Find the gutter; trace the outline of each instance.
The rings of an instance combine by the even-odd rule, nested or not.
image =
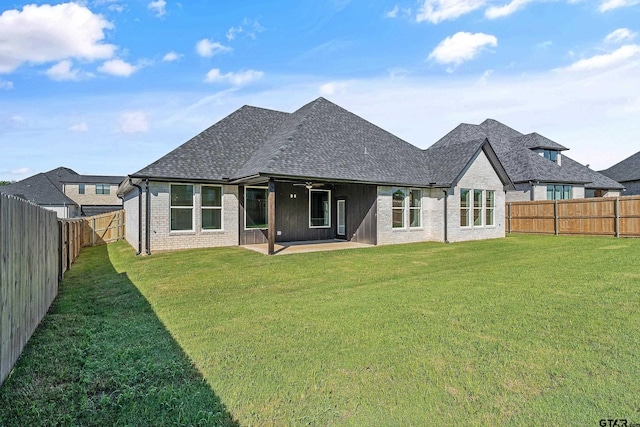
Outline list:
[[[149,199],[150,201],[150,196],[149,179],[146,179],[145,184],[146,188],[145,201],[146,206],[145,209],[145,250],[147,255],[151,255],[150,248],[150,204]]]
[[[135,256],[139,256],[142,252],[142,189],[140,185],[134,184],[131,178],[129,178],[129,184],[137,188],[138,190],[138,209],[139,213],[138,222],[138,250]]]
[[[443,189],[444,197],[444,243],[449,243],[448,238],[448,203],[447,205],[448,191],[445,189]]]

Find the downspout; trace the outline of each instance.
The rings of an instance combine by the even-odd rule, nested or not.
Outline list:
[[[149,198],[150,196],[149,179],[146,179],[145,183],[146,187],[146,195],[145,200],[146,208],[145,231],[145,249],[147,255],[151,255],[150,248],[150,205]]]
[[[446,189],[443,189],[444,197],[444,243],[449,243],[448,238],[448,205],[447,203],[448,193]]]
[[[142,252],[142,189],[140,185],[134,184],[131,178],[129,178],[129,183],[138,189],[138,211],[139,215],[138,220],[138,250],[136,256],[140,255]]]

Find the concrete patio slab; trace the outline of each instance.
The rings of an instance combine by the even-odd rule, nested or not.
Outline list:
[[[323,240],[319,241],[280,242],[275,244],[275,255],[282,255],[300,253],[339,250],[372,247],[375,245],[354,242],[350,242],[342,240]],[[268,245],[266,244],[260,244],[244,245],[241,247],[267,255],[268,253]]]

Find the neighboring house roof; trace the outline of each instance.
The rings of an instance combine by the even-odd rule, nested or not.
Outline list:
[[[109,176],[87,175],[74,175],[67,178],[59,180],[63,183],[69,183],[102,184],[112,184],[117,185],[121,183],[125,178],[124,176]]]
[[[563,154],[560,165],[543,157],[534,151],[534,149],[551,149],[561,151],[568,149],[555,142],[536,133],[525,135],[493,119],[488,119],[478,125],[462,124],[458,126],[442,138],[426,151],[436,148],[443,150],[453,149],[461,144],[476,144],[478,139],[487,138],[513,183],[536,181],[552,183],[584,184],[586,188],[599,189],[622,189],[623,185],[584,166]]]
[[[130,176],[134,178],[149,178],[171,180],[246,182],[260,176],[288,177],[296,179],[325,180],[423,186],[449,186],[481,149],[489,153],[493,151],[483,136],[472,147],[462,146],[448,152],[424,151],[323,98],[319,98],[291,113],[287,113],[246,106],[239,109],[166,155]],[[494,155],[495,168],[503,171],[504,183],[511,184],[500,163]]]
[[[17,182],[0,188],[1,193],[12,195],[28,200],[39,205],[59,206],[70,205],[77,205],[74,201],[65,195],[62,191],[62,184],[55,179],[63,176],[65,177],[74,172],[66,168],[58,168],[45,173],[40,173]]]
[[[64,194],[63,183],[93,183],[118,184],[122,182],[125,177],[113,176],[104,176],[80,175],[71,169],[64,167],[59,167],[50,171],[37,174],[6,186],[0,187],[0,192],[16,196],[33,202],[39,205],[53,205],[57,206],[72,205],[77,205],[77,203]]]
[[[638,152],[607,169],[599,172],[602,174],[619,182],[635,181],[640,180],[640,152]]]

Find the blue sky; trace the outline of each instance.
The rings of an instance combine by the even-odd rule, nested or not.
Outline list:
[[[126,175],[137,171],[243,105],[292,111],[321,95],[419,147],[426,148],[460,123],[479,123],[488,118],[496,119],[524,133],[537,132],[570,148],[569,156],[596,169],[604,169],[640,150],[640,0],[438,0],[384,1],[379,0],[255,1],[90,0],[75,2],[21,2],[2,0],[0,7],[0,180],[16,180],[63,165],[85,174]]]

